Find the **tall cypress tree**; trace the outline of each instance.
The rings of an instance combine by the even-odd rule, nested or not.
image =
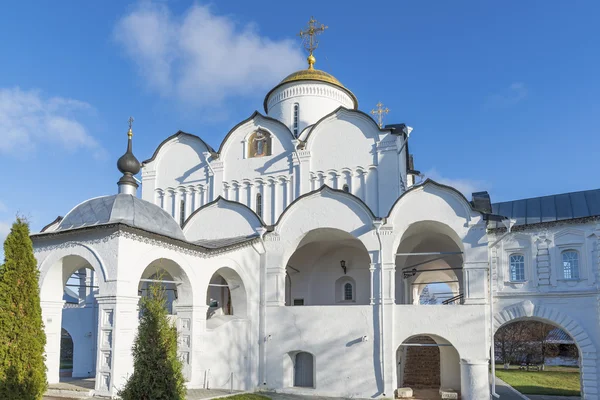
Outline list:
[[[40,400],[46,389],[46,373],[44,349],[46,338],[42,320],[39,288],[38,284],[39,274],[31,240],[28,223],[22,218],[17,218],[4,244],[5,263],[0,267],[0,398],[4,400]]]
[[[152,283],[149,287],[147,296],[142,298],[140,308],[141,318],[133,349],[134,363],[134,371],[125,386],[119,393],[123,400],[185,400],[186,390],[182,370],[182,365],[177,353],[177,329],[169,321],[166,309],[166,296],[164,287],[157,283]]]

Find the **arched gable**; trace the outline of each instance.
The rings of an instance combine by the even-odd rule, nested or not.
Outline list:
[[[373,232],[373,223],[376,217],[365,203],[357,197],[341,190],[332,189],[327,186],[323,186],[319,189],[305,194],[299,197],[286,208],[277,221],[275,231],[286,243],[285,248],[292,252],[296,249],[303,237],[310,231],[321,228],[330,228],[342,230],[361,240],[367,250],[376,250],[379,245],[376,236]]]
[[[177,187],[181,185],[203,183],[208,180],[208,157],[215,152],[210,146],[199,137],[185,132],[180,131],[164,140],[157,148],[151,158],[143,162],[144,169],[156,171],[156,187],[160,188]]]
[[[289,170],[291,154],[296,150],[294,144],[295,138],[287,127],[278,121],[255,112],[252,116],[235,126],[225,137],[219,149],[219,160],[224,163],[224,181],[229,182],[235,180],[251,179],[270,174],[280,174]],[[252,133],[261,131],[269,138],[269,155],[258,157],[252,157],[248,148],[251,144]]]
[[[435,221],[447,226],[463,240],[469,234],[470,228],[481,220],[482,216],[478,211],[474,210],[466,198],[454,188],[440,184],[429,179],[419,185],[414,186],[400,196],[392,206],[387,217],[387,223],[399,234],[395,241],[394,248],[398,247],[401,236],[411,225],[423,221]],[[484,229],[480,235],[485,235]]]
[[[191,214],[182,227],[187,240],[192,242],[200,240],[207,240],[228,238],[255,235],[258,228],[265,226],[261,218],[252,210],[243,204],[233,201],[227,200],[219,196],[216,200],[201,207]],[[211,229],[211,227],[219,227],[219,229]]]
[[[62,295],[67,278],[73,271],[64,271],[62,265],[58,263],[64,258],[70,256],[76,256],[82,259],[93,268],[98,278],[99,293],[103,294],[106,290],[106,283],[109,278],[108,273],[100,256],[94,249],[84,244],[76,242],[66,242],[57,249],[51,252],[39,265],[40,276],[39,280],[40,294],[41,301],[59,301],[56,299],[62,299]],[[69,275],[64,276],[65,272]]]
[[[324,170],[329,169],[340,170],[345,167],[361,166],[365,168],[371,165],[377,165],[378,161],[377,157],[376,146],[385,136],[391,134],[391,130],[380,129],[370,116],[360,111],[340,107],[314,124],[306,136],[306,149],[311,152],[311,170]]]

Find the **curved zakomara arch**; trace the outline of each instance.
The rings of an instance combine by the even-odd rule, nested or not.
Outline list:
[[[256,219],[257,225],[264,227],[268,226],[264,222],[262,218],[253,210],[245,204],[235,201],[226,199],[219,195],[216,199],[210,202],[205,204],[197,209],[192,213],[188,217],[184,222],[181,228],[184,230],[187,224],[198,214],[204,210],[220,202],[230,205],[233,207],[239,207],[245,210],[250,212]]]
[[[39,269],[40,273],[39,284],[41,301],[61,301],[65,283],[73,271],[64,276],[62,266],[58,264],[64,258],[70,256],[78,256],[87,262],[94,270],[98,279],[98,285],[99,293],[106,293],[106,285],[109,278],[103,262],[99,254],[91,247],[78,242],[67,242],[62,247],[51,252],[41,263]],[[58,280],[62,285],[56,285]]]
[[[239,316],[245,318],[251,314],[250,309],[249,299],[253,298],[252,287],[256,285],[249,284],[251,281],[249,276],[243,269],[238,262],[230,258],[225,257],[221,257],[211,262],[210,266],[207,265],[203,270],[203,275],[205,279],[199,287],[203,288],[202,294],[204,299],[208,291],[210,282],[213,276],[217,273],[222,276],[229,285],[234,286],[239,283],[241,290],[239,293],[234,293],[234,289],[230,291],[234,308],[234,314]],[[236,312],[236,308],[241,302],[243,309],[241,313]]]
[[[185,257],[178,253],[159,248],[144,253],[134,265],[139,269],[131,273],[132,278],[131,285],[126,286],[130,296],[138,296],[138,285],[149,267],[154,264],[167,272],[176,281],[182,281],[181,287],[178,287],[178,306],[187,305],[193,305],[197,303],[201,297],[194,292],[194,288],[192,284],[195,280],[195,274],[193,269]]]
[[[210,153],[215,153],[215,150],[201,138],[199,136],[185,132],[180,130],[172,135],[168,137],[160,143],[154,152],[152,157],[142,162],[142,165],[145,165],[154,161],[155,161],[163,147],[171,142],[175,139],[181,136],[191,138],[191,139],[200,141],[206,148]]]
[[[386,220],[393,227],[395,232],[401,233],[394,238],[393,250],[396,251],[410,226],[418,222],[433,221],[448,228],[447,232],[464,252],[464,246],[461,233],[466,234],[471,221],[482,216],[480,212],[473,209],[469,201],[455,188],[438,183],[429,179],[418,185],[415,185],[402,194],[392,206]]]
[[[390,128],[380,128],[379,126],[371,116],[360,110],[356,109],[348,109],[342,106],[341,106],[336,109],[330,113],[324,116],[311,126],[309,131],[308,131],[304,140],[307,149],[310,149],[310,144],[309,140],[313,132],[317,131],[318,134],[318,128],[326,123],[330,120],[335,116],[339,115],[346,114],[350,116],[355,116],[361,119],[368,121],[372,125],[374,130],[379,133],[390,133],[394,130]]]
[[[221,143],[217,152],[220,158],[226,150],[226,146],[231,136],[235,133],[237,129],[241,127],[247,123],[256,119],[262,119],[267,122],[271,122],[277,125],[285,132],[289,134],[290,140],[296,139],[294,135],[287,126],[280,121],[276,119],[263,115],[256,110],[251,116],[240,122],[231,129],[224,138]],[[273,136],[275,136],[273,132]]]
[[[284,211],[276,222],[274,230],[286,243],[286,260],[294,253],[302,239],[311,231],[322,228],[337,229],[346,232],[360,240],[368,251],[379,250],[379,244],[377,238],[373,233],[373,222],[378,219],[364,202],[357,197],[349,193],[323,185],[320,189],[302,195],[292,202]],[[328,208],[329,212],[319,212],[325,208],[310,203],[318,202],[319,199],[332,200],[336,201]],[[306,218],[310,213],[318,213],[314,218]]]
[[[553,308],[532,303],[529,299],[520,303],[511,305],[494,314],[494,321],[493,332],[496,333],[499,328],[509,323],[525,320],[536,320],[550,324],[559,327],[569,334],[574,341],[579,350],[580,358],[580,379],[581,383],[582,399],[598,399],[597,395],[588,393],[589,388],[596,388],[598,383],[598,376],[596,363],[597,355],[596,347],[582,326],[575,320],[564,313]]]
[[[267,121],[275,123],[281,126],[283,130],[289,133],[291,140],[295,139],[294,135],[287,126],[280,121],[270,117],[263,115],[256,110],[252,115],[234,126],[226,135],[222,141],[217,152],[201,138],[196,135],[181,131],[178,131],[161,142],[153,153],[152,157],[142,162],[143,166],[156,160],[162,148],[176,138],[180,136],[186,136],[200,141],[207,149],[215,159],[220,157],[223,151],[223,149],[230,137],[237,129],[248,122],[257,118],[262,118]]]

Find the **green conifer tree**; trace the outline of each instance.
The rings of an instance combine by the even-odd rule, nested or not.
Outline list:
[[[182,370],[182,363],[178,357],[177,346],[177,329],[168,319],[166,308],[166,296],[164,287],[157,283],[152,283],[148,289],[148,295],[142,298],[140,307],[141,317],[137,335],[133,346],[134,366],[134,371],[124,387],[119,393],[123,400],[185,400],[186,390]]]
[[[38,281],[39,275],[31,241],[28,222],[18,217],[4,243],[5,262],[0,268],[0,400],[37,400],[41,399],[47,387],[44,348],[46,340],[42,319]]]

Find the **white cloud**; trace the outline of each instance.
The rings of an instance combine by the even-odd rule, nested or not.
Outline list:
[[[58,97],[45,98],[39,90],[24,90],[16,88],[0,88],[0,130],[2,137],[0,144],[0,152],[8,153],[15,150],[24,151],[29,151],[43,143],[56,143],[70,150],[81,148],[93,149],[95,155],[99,155],[102,150],[94,138],[90,136],[83,124],[76,119],[77,113],[94,111],[89,104],[77,100]]]
[[[6,238],[9,233],[12,226],[12,223],[11,223],[4,221],[0,221],[0,254],[1,258],[0,259],[0,263],[2,263],[4,259],[3,254],[3,245]]]
[[[255,25],[241,26],[229,17],[214,15],[209,6],[193,5],[182,15],[173,15],[166,5],[143,2],[117,22],[113,36],[124,48],[127,55],[134,61],[149,87],[164,96],[170,96],[199,105],[218,105],[226,99],[250,94],[270,88],[286,75],[303,67],[304,59],[298,42],[291,40],[273,40],[258,33]]]
[[[490,185],[484,182],[480,181],[462,178],[449,178],[442,175],[434,168],[424,173],[425,177],[433,180],[437,182],[454,188],[461,192],[467,199],[471,199],[471,196],[473,192],[481,191],[490,189]]]
[[[503,108],[515,105],[523,100],[527,97],[529,92],[527,86],[522,82],[514,82],[500,92],[492,95],[488,97],[485,103],[485,108]]]

